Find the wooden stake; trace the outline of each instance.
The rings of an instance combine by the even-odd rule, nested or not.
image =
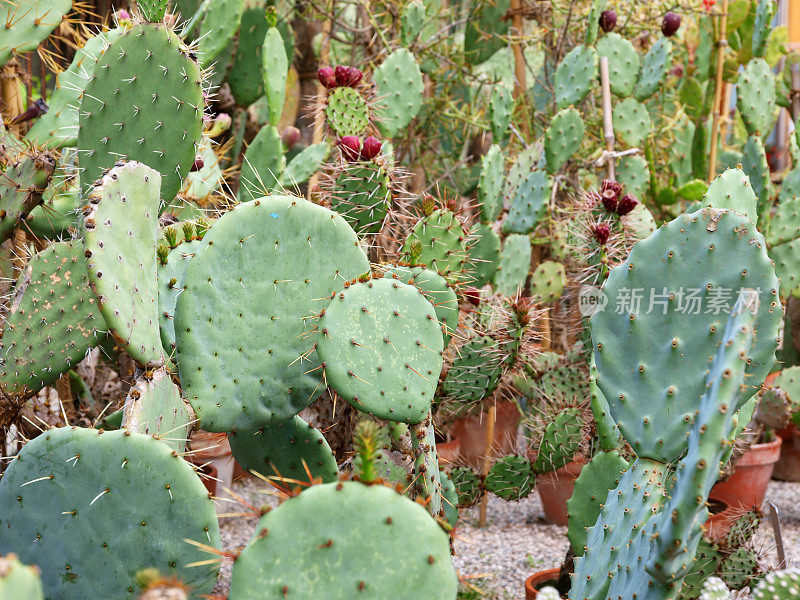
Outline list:
[[[520,40],[523,34],[523,26],[522,5],[521,0],[511,0],[510,7],[512,15],[511,46],[514,59],[514,72],[515,76],[514,85],[513,96],[518,106],[518,110],[519,120],[521,124],[521,130],[527,142],[530,135],[528,111],[526,102],[527,80],[523,49]]]
[[[326,19],[323,25],[320,53],[318,64],[318,68],[329,66],[330,44],[330,36],[332,29],[332,19]],[[313,144],[317,144],[322,142],[324,138],[324,134],[325,116],[323,111],[319,110],[315,116],[313,134]],[[314,173],[309,180],[307,191],[308,199],[311,200],[312,191],[316,186],[319,177],[317,173]],[[317,82],[317,95],[322,98],[328,91],[321,82]]]
[[[24,111],[23,103],[19,83],[19,73],[17,59],[13,59],[4,66],[0,72],[0,94],[2,101],[2,106],[0,106],[0,114],[5,122],[12,120]],[[18,134],[20,130],[21,124],[7,126],[12,133]]]
[[[494,401],[488,411],[486,438],[486,449],[481,469],[481,475],[483,480],[488,474],[491,466],[491,462],[493,451],[494,434],[496,421],[496,404]],[[488,495],[484,493],[480,506],[479,527],[486,527],[488,499]]]
[[[724,57],[725,49],[728,45],[727,38],[727,22],[728,16],[729,0],[723,0],[722,11],[720,18],[719,36],[717,42],[717,55],[715,89],[714,110],[713,123],[711,141],[711,148],[709,160],[709,168],[707,180],[709,184],[715,178],[717,158],[717,150],[720,130],[721,106],[724,95],[723,83],[724,61]],[[727,106],[725,110],[727,113]]]
[[[608,58],[606,57],[600,57],[600,71],[602,94],[603,124],[604,136],[607,152],[612,153],[615,151],[615,139],[613,125],[610,84]],[[613,181],[616,181],[615,170],[615,160],[611,154],[607,159],[608,178]]]

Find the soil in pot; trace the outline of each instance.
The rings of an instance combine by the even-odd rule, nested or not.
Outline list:
[[[452,431],[452,437],[460,439],[460,446],[459,461],[479,469],[487,450],[486,439],[486,425],[489,418],[485,412],[478,416],[471,416],[455,422]],[[499,401],[496,405],[496,420],[492,448],[492,456],[503,456],[514,452],[516,446],[518,425],[521,418],[516,403],[509,401]]]
[[[773,441],[761,444],[754,444],[736,463],[733,474],[724,482],[718,482],[712,489],[710,498],[723,501],[733,508],[740,507],[760,507],[763,502],[767,487],[771,478],[775,464],[780,456],[782,440],[777,436]]]
[[[579,455],[576,459],[554,472],[546,473],[536,477],[536,489],[542,502],[546,520],[551,523],[564,526],[568,525],[567,501],[572,496],[575,482],[587,460]]]

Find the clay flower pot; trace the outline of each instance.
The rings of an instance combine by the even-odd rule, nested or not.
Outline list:
[[[710,499],[708,503],[710,515],[704,526],[705,534],[708,539],[717,540],[724,538],[735,520],[742,515],[742,508],[731,507],[723,501]]]
[[[710,498],[724,502],[731,507],[760,507],[763,502],[766,490],[772,475],[774,467],[780,456],[781,451],[782,439],[778,437],[771,442],[760,444],[755,444],[737,461],[733,474],[726,481],[717,483],[712,489]]]
[[[452,437],[460,439],[460,452],[459,457],[461,461],[475,468],[480,468],[483,458],[486,454],[486,426],[488,419],[486,412],[478,416],[471,416],[455,422],[452,431]],[[501,401],[496,403],[496,420],[492,446],[493,456],[501,456],[512,453],[516,446],[518,424],[520,420],[520,414],[515,403],[510,401]]]
[[[546,584],[555,584],[560,574],[560,569],[556,568],[542,571],[534,574],[527,578],[525,582],[525,596],[526,600],[535,600],[538,594],[537,588],[542,587]]]
[[[575,481],[580,474],[582,468],[587,462],[586,458],[580,455],[560,469],[537,476],[535,486],[541,500],[546,520],[551,523],[563,526],[568,526],[567,501],[572,497]]]
[[[452,437],[450,441],[444,442],[436,442],[436,449],[438,454],[439,462],[449,465],[456,463],[459,457],[461,443],[460,439],[456,437]]]
[[[792,424],[787,427],[777,431],[777,435],[782,439],[781,453],[773,471],[773,478],[778,480],[787,481],[800,481],[800,436],[796,425]]]

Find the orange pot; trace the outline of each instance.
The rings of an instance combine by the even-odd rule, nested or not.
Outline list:
[[[461,442],[459,438],[454,438],[447,442],[437,443],[436,448],[440,463],[451,464],[456,463],[459,457]]]
[[[719,500],[709,500],[709,506],[711,513],[708,519],[704,525],[705,534],[708,539],[713,540],[718,540],[724,537],[728,532],[733,522],[741,516],[742,512],[740,508],[731,507]]]
[[[710,498],[724,502],[731,507],[760,507],[763,502],[767,487],[772,476],[774,467],[780,456],[781,451],[782,439],[778,437],[771,442],[762,444],[754,444],[737,462],[733,474],[726,481],[717,483],[712,489]]]
[[[535,600],[538,594],[537,587],[541,587],[545,584],[554,583],[557,581],[560,574],[560,569],[556,568],[536,573],[527,578],[525,582],[525,594],[526,600]]]
[[[188,446],[191,453],[192,461],[200,463],[215,459],[231,456],[231,449],[227,437],[227,433],[214,433],[201,430],[196,430],[191,434]]]
[[[588,462],[582,455],[558,470],[537,476],[535,486],[541,500],[546,520],[551,523],[564,526],[568,525],[567,501],[572,497],[575,481],[580,474],[582,467]]]
[[[209,493],[213,496],[217,496],[217,489],[218,471],[213,465],[209,464],[203,465],[196,465],[198,475],[200,476],[203,483]]]
[[[460,440],[460,447],[459,460],[476,468],[480,468],[483,457],[487,454],[486,435],[487,413],[484,412],[479,416],[465,418],[454,423],[452,433],[453,437]],[[516,447],[517,433],[520,415],[515,403],[510,401],[499,401],[496,405],[496,420],[492,446],[492,456],[502,456],[513,452]]]

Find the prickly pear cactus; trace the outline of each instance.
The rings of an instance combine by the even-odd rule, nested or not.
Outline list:
[[[504,166],[505,160],[499,145],[493,144],[483,158],[478,188],[478,199],[480,204],[481,220],[486,223],[494,222],[503,210],[503,204],[501,195],[504,178]]]
[[[87,192],[94,181],[122,157],[153,166],[162,176],[161,197],[164,204],[172,201],[193,164],[202,133],[203,104],[200,68],[182,41],[164,25],[148,23],[134,26],[113,42],[97,63],[94,74],[81,97],[79,128],[77,145],[80,153],[80,177],[82,189]]]
[[[643,156],[635,155],[628,155],[622,157],[619,161],[617,171],[617,175],[618,181],[628,193],[632,194],[638,198],[644,198],[650,178],[649,168],[646,160]]]
[[[4,2],[0,8],[0,20],[4,25],[0,32],[0,66],[4,65],[11,59],[12,55],[35,50],[39,44],[45,40],[55,28],[59,26],[63,18],[72,8],[72,0],[52,0],[44,3],[37,0],[15,0],[11,2]]]
[[[756,11],[752,32],[752,46],[753,56],[758,57],[763,57],[765,53],[770,34],[773,29],[773,22],[775,11],[777,7],[775,3],[769,0],[759,0]]]
[[[500,144],[506,138],[508,127],[510,123],[513,104],[513,97],[511,92],[506,85],[500,83],[494,86],[489,109],[492,132],[494,142]]]
[[[410,430],[414,460],[413,467],[413,485],[415,496],[427,504],[429,513],[435,517],[440,515],[443,506],[441,476],[435,441],[435,431],[430,411],[424,420],[419,423],[411,426]]]
[[[463,224],[455,213],[447,209],[436,209],[429,215],[422,218],[414,227],[404,244],[402,249],[404,261],[425,266],[449,279],[458,279],[462,277],[467,259],[467,234]],[[419,254],[415,261],[413,254]]]
[[[518,186],[507,216],[502,225],[503,230],[510,233],[526,234],[532,232],[547,214],[553,191],[554,182],[552,177],[542,170],[534,170],[529,173]]]
[[[340,137],[351,135],[360,135],[369,127],[370,110],[366,100],[358,90],[352,87],[340,86],[329,91],[325,103],[324,110],[327,124],[336,135]]]
[[[585,135],[585,124],[579,112],[574,108],[567,108],[562,110],[554,116],[545,133],[545,153],[547,172],[554,175],[580,147]]]
[[[587,95],[595,83],[598,73],[598,55],[593,47],[579,45],[566,54],[557,67],[554,78],[554,84],[557,108],[561,109],[579,104]]]
[[[270,193],[276,186],[285,167],[285,160],[281,138],[275,126],[268,125],[261,128],[252,142],[248,147],[243,160],[240,178],[240,185],[237,195],[240,202],[246,202]]]
[[[469,468],[462,466],[450,469],[449,476],[456,490],[458,502],[458,507],[465,508],[472,506],[480,500],[483,494],[482,483],[480,477]]]
[[[499,357],[500,353],[500,346],[498,342],[489,336],[478,336],[464,344],[459,350],[458,356],[452,362],[443,385],[443,390],[446,395],[460,405],[466,405],[475,404],[488,397],[494,392],[499,384],[502,367]]]
[[[662,37],[655,43],[645,55],[642,61],[638,79],[634,92],[635,98],[640,101],[644,101],[651,97],[660,87],[671,66],[672,58],[672,43],[666,38]]]
[[[758,199],[747,175],[742,169],[736,168],[727,170],[713,181],[701,200],[701,206],[717,209],[726,209],[738,212],[753,222],[756,222]]]
[[[527,235],[511,234],[505,240],[497,270],[494,276],[494,284],[497,291],[505,295],[514,295],[523,287],[529,272],[532,252],[530,240]]]
[[[18,600],[43,600],[43,591],[38,568],[27,566],[21,563],[15,553],[0,557],[0,597]]]
[[[775,79],[771,69],[766,61],[762,58],[754,58],[747,64],[737,80],[737,105],[749,134],[755,134],[766,135],[771,128],[773,122],[776,104]]]
[[[56,163],[55,158],[48,152],[36,153],[31,156],[21,155],[13,162],[9,164],[0,176],[0,242],[9,238],[19,223],[23,219],[37,206],[42,202],[43,194],[48,186],[55,169]]]
[[[359,234],[375,234],[381,230],[392,202],[392,193],[390,177],[385,167],[373,161],[360,161],[344,164],[341,171],[333,180],[330,198],[332,208],[342,215]]]
[[[551,472],[563,467],[572,460],[583,438],[583,433],[581,429],[581,420],[579,410],[574,408],[567,408],[557,414],[554,420],[548,423],[541,440],[533,467],[536,473]]]
[[[466,282],[475,287],[481,287],[491,282],[496,271],[501,249],[501,241],[500,237],[489,224],[477,223],[470,229],[470,238],[474,240],[468,249],[468,262],[471,268],[465,277]]]
[[[442,367],[443,338],[434,308],[417,288],[393,279],[377,279],[351,285],[343,291],[336,294],[325,309],[317,324],[316,349],[323,364],[327,383],[354,407],[361,411],[383,419],[413,423],[419,423],[428,413]]]
[[[142,365],[156,365],[164,363],[164,353],[160,340],[157,277],[156,244],[160,178],[159,172],[139,163],[131,162],[118,165],[106,173],[90,193],[88,203],[83,211],[85,254],[89,280],[98,300],[98,306],[116,340]]]
[[[8,313],[4,317],[3,337],[0,343],[1,366],[0,371],[0,385],[6,393],[27,396],[56,381],[61,375],[77,365],[97,342],[96,332],[105,330],[105,324],[90,286],[83,257],[84,249],[80,242],[66,241],[55,243],[33,256],[13,289],[13,295]]]
[[[484,481],[485,489],[505,500],[520,500],[526,498],[533,489],[535,482],[535,475],[530,461],[523,456],[510,455],[500,459],[493,465]]]
[[[758,135],[750,135],[743,148],[742,167],[749,180],[758,199],[759,213],[768,212],[771,206],[771,188],[770,171],[762,138]]]
[[[230,433],[228,438],[234,458],[246,470],[256,472],[266,477],[276,477],[306,482],[311,478],[318,478],[324,482],[337,481],[339,472],[335,457],[323,435],[320,431],[296,415],[285,421],[268,421],[253,429],[238,429]]]
[[[370,486],[351,481],[313,486],[266,514],[257,525],[253,539],[234,562],[229,600],[304,598],[350,599],[362,592],[363,597],[405,599],[430,598],[456,598],[457,579],[451,563],[448,537],[420,505],[381,485]],[[275,556],[292,556],[291,563],[267,559]],[[376,563],[372,557],[392,557],[390,563]]]
[[[375,111],[376,123],[384,136],[392,138],[410,124],[421,108],[424,88],[422,74],[413,54],[403,47],[391,53],[373,73],[377,107]]]
[[[134,573],[153,566],[166,574],[180,577],[197,595],[210,593],[215,583],[218,567],[210,564],[187,568],[193,562],[207,562],[209,554],[184,541],[191,540],[217,548],[221,546],[215,509],[207,491],[191,466],[161,442],[140,433],[74,428],[60,428],[47,431],[28,443],[10,464],[0,483],[0,503],[4,508],[0,521],[0,552],[16,551],[22,560],[49,566],[41,574],[46,597],[74,600],[96,597],[118,600],[128,599],[135,588]]]
[[[622,141],[630,147],[634,147],[640,145],[650,133],[652,126],[652,121],[646,106],[633,98],[627,98],[613,107],[613,119],[614,129]]]
[[[537,266],[531,277],[531,285],[530,287],[531,297],[542,302],[551,302],[560,298],[563,291],[567,284],[566,270],[563,264],[552,261],[544,261]]]
[[[165,16],[168,4],[169,4],[167,0],[137,0],[137,5],[145,21],[156,23],[161,21]]]
[[[130,431],[145,434],[161,441],[178,453],[184,452],[188,438],[190,424],[194,418],[189,408],[181,396],[179,387],[173,383],[165,367],[160,367],[150,373],[146,373],[135,381],[125,400],[123,414],[122,427]]]
[[[313,401],[320,390],[322,374],[312,346],[310,317],[324,309],[332,293],[340,290],[343,283],[369,270],[368,260],[358,246],[356,235],[342,217],[329,210],[296,197],[276,194],[239,205],[219,219],[203,238],[203,245],[189,263],[183,278],[184,289],[178,297],[175,314],[177,361],[184,395],[192,405],[203,429],[214,431],[230,431],[237,427],[256,427],[267,420],[288,420]],[[250,307],[241,300],[242,288],[255,303]]]
[[[628,97],[633,94],[640,68],[640,58],[638,53],[631,42],[613,31],[602,36],[597,42],[596,49],[599,57],[607,57],[609,65],[609,79],[611,92],[620,97]]]

